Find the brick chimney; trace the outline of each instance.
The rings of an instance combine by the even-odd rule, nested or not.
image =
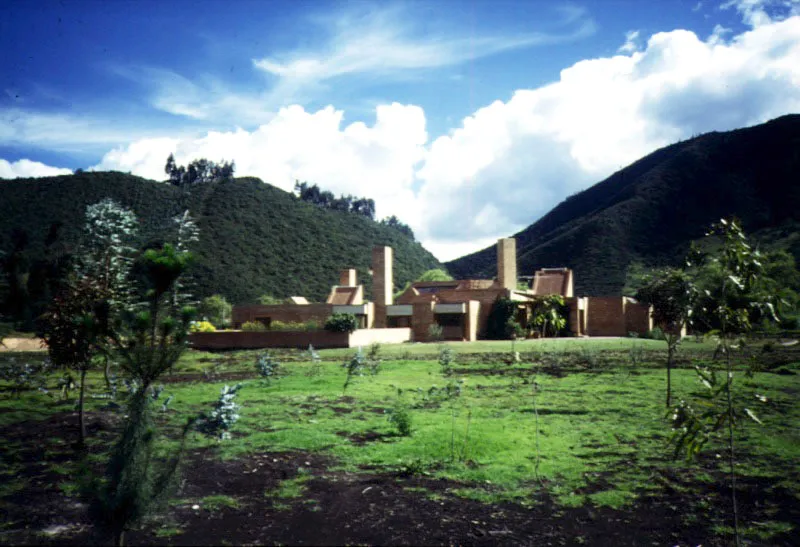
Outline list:
[[[387,246],[375,246],[372,251],[372,267],[373,273],[372,290],[375,316],[374,323],[375,328],[385,328],[387,325],[386,312],[386,307],[392,304],[393,294],[393,257],[392,248]]]
[[[357,285],[356,276],[356,269],[345,269],[340,272],[339,286],[348,286],[348,287]]]
[[[509,290],[515,290],[517,286],[516,242],[514,238],[500,238],[497,243],[497,255],[498,273],[497,275],[498,281],[502,288]]]

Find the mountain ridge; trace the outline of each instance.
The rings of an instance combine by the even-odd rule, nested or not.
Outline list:
[[[516,234],[520,274],[529,274],[541,267],[569,266],[575,270],[575,289],[577,294],[614,295],[622,293],[627,266],[637,261],[655,265],[675,264],[688,248],[689,242],[702,236],[710,224],[722,217],[736,215],[742,220],[746,231],[757,232],[798,221],[797,207],[800,203],[799,173],[800,169],[800,114],[791,114],[754,126],[726,132],[712,132],[662,148],[619,170],[595,185],[566,199],[531,225]],[[457,278],[493,276],[497,266],[494,248],[490,247],[446,263],[448,270]]]

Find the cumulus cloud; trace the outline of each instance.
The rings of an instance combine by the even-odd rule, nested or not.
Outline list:
[[[14,162],[10,162],[0,158],[0,179],[8,179],[34,177],[44,177],[71,174],[71,170],[62,168],[52,167],[39,162],[23,159]]]
[[[202,137],[144,138],[110,151],[95,168],[127,171],[161,180],[167,155],[173,152],[180,164],[199,158],[235,160],[238,176],[251,175],[290,191],[298,178],[337,192],[375,198],[379,217],[395,214],[412,226],[421,241],[441,259],[451,259],[477,249],[527,226],[562,200],[658,148],[699,133],[754,125],[783,114],[800,112],[800,17],[771,12],[769,23],[758,24],[735,36],[720,26],[705,40],[691,31],[679,30],[629,38],[639,40],[639,47],[614,56],[581,61],[561,71],[557,80],[537,88],[517,90],[509,100],[494,102],[476,110],[446,134],[429,140],[425,114],[419,106],[394,103],[377,106],[373,123],[345,123],[345,112],[331,106],[311,112],[298,105],[284,107],[255,129],[205,133]],[[293,59],[279,65],[290,71]]]

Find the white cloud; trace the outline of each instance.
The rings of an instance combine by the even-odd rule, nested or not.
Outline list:
[[[705,41],[686,29],[654,34],[629,54],[581,61],[561,71],[559,80],[537,88],[517,90],[508,101],[496,101],[477,110],[447,134],[429,141],[422,108],[394,103],[376,107],[374,124],[345,123],[343,112],[331,106],[312,112],[296,105],[283,108],[256,129],[208,133],[201,138],[146,138],[108,152],[97,168],[128,171],[161,180],[166,156],[173,151],[180,164],[198,158],[235,160],[238,175],[253,175],[290,191],[296,179],[310,181],[332,191],[375,198],[379,217],[395,214],[412,226],[419,239],[441,259],[455,258],[527,226],[567,197],[660,147],[702,132],[753,125],[787,113],[800,112],[800,17],[783,18],[773,13],[770,22],[731,37],[720,27]]]
[[[469,60],[492,55],[507,50],[566,41],[586,36],[594,32],[594,23],[581,12],[568,14],[567,21],[579,23],[574,29],[563,34],[528,33],[519,35],[475,36],[460,36],[437,32],[416,36],[404,10],[394,7],[359,13],[347,13],[332,21],[325,21],[326,25],[335,29],[328,44],[320,51],[306,52],[293,52],[273,58],[253,59],[255,67],[293,84],[322,81],[347,74],[371,73],[384,75],[398,71],[435,68],[462,63]]]
[[[73,172],[69,169],[51,167],[39,162],[23,159],[14,162],[10,162],[0,158],[0,179],[8,179],[34,177],[45,177],[69,174]]]
[[[789,16],[800,15],[800,0],[728,0],[719,7],[723,10],[733,8],[742,16],[742,22],[754,28],[765,25],[768,25],[774,21],[779,21]]]
[[[632,53],[638,50],[637,40],[640,33],[637,29],[636,31],[628,31],[626,34],[626,40],[624,44],[617,49],[618,53]]]
[[[563,33],[528,32],[523,34],[480,35],[448,32],[437,22],[428,19],[426,33],[419,32],[418,14],[414,17],[404,8],[399,6],[363,9],[346,12],[331,18],[316,18],[321,33],[329,33],[327,41],[320,47],[309,50],[295,50],[269,57],[252,59],[253,67],[278,80],[270,92],[271,100],[286,104],[290,101],[299,101],[325,90],[325,82],[338,77],[380,76],[382,80],[402,77],[411,72],[452,66],[514,49],[566,42],[586,37],[594,33],[595,25],[582,8],[561,9]]]

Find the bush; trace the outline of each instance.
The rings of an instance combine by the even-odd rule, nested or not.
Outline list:
[[[262,332],[267,330],[266,326],[262,323],[258,321],[248,321],[243,324],[241,328],[242,331],[257,332]]]
[[[199,307],[198,314],[217,328],[224,328],[229,325],[232,311],[232,305],[222,296],[217,294],[203,299]]]
[[[388,420],[396,428],[398,435],[406,437],[411,435],[412,431],[412,418],[407,406],[400,401],[398,401],[391,410],[388,411]]]
[[[665,340],[665,335],[663,330],[659,327],[655,327],[648,332],[644,337],[648,339],[657,340],[661,341]]]
[[[499,298],[493,306],[489,315],[486,330],[486,337],[490,339],[506,339],[510,338],[510,333],[508,329],[509,322],[513,320],[514,313],[516,304],[508,298]]]
[[[355,331],[358,327],[357,321],[355,315],[351,314],[334,314],[329,317],[324,326],[325,330],[331,332],[342,332],[351,333]]]
[[[280,364],[276,361],[266,352],[258,357],[256,363],[256,369],[259,375],[266,380],[268,386],[270,385],[272,378],[276,378]]]
[[[519,323],[513,319],[509,319],[506,324],[505,331],[506,335],[506,339],[519,338],[525,338],[525,331]]]
[[[434,323],[429,326],[428,331],[428,340],[433,341],[439,341],[443,339],[443,327],[438,324]]]
[[[313,320],[302,322],[293,322],[289,321],[285,322],[277,320],[270,323],[269,330],[278,331],[311,331],[320,330],[320,322]]]
[[[189,332],[194,333],[215,332],[217,330],[213,324],[208,321],[193,321],[190,325]]]
[[[232,387],[225,385],[221,390],[219,398],[211,412],[207,414],[202,414],[198,419],[196,427],[200,432],[212,437],[216,437],[220,440],[230,439],[230,430],[235,423],[239,418],[240,405],[235,402],[236,397],[243,384],[237,384]]]

